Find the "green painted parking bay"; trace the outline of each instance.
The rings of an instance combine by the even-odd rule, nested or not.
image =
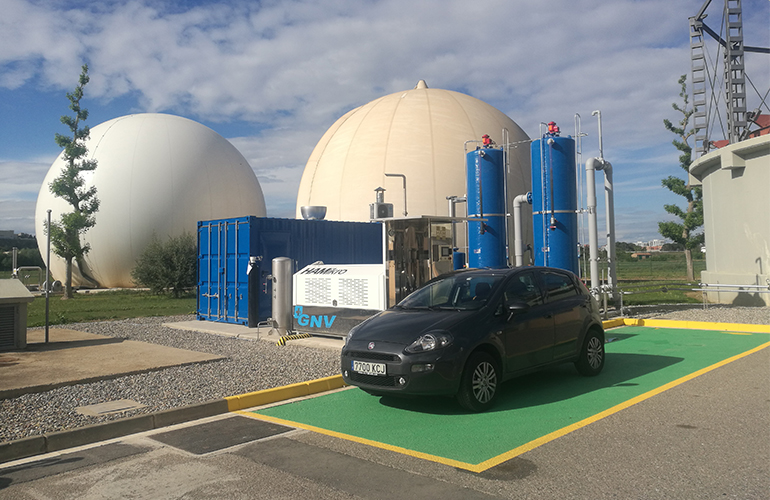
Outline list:
[[[371,396],[356,387],[304,400],[244,413],[254,417],[335,436],[478,472],[485,470],[511,458],[725,364],[770,345],[770,335],[763,333],[731,332],[626,326],[606,331],[606,362],[603,372],[597,377],[581,377],[570,364],[511,380],[501,386],[496,406],[486,413],[472,414],[466,412],[451,398],[429,397],[410,399]]]

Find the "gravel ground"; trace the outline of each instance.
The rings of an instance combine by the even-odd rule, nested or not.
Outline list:
[[[64,430],[145,413],[155,412],[235,395],[333,375],[339,373],[339,355],[336,351],[308,348],[290,344],[280,347],[266,341],[252,341],[163,327],[161,323],[191,320],[193,315],[73,324],[66,326],[71,329],[225,356],[224,360],[167,369],[92,383],[59,388],[51,391],[0,401],[0,443],[54,431]],[[626,317],[634,317],[732,323],[770,324],[770,307],[737,307],[710,305],[705,310],[700,304],[631,307],[626,312]],[[97,417],[84,416],[75,412],[77,407],[107,402],[121,399],[131,399],[147,406],[141,409]]]
[[[669,305],[635,306],[624,309],[625,317],[640,318],[671,319],[671,320],[753,324],[770,325],[770,307],[740,307],[725,305],[710,304],[705,308],[699,304],[673,304]]]
[[[276,346],[271,342],[240,339],[163,327],[162,323],[192,320],[195,316],[174,316],[73,324],[65,325],[70,329],[225,356],[224,360],[195,364],[86,384],[62,387],[49,391],[0,401],[0,443],[54,431],[64,430],[145,413],[151,413],[226,397],[339,374],[339,353],[326,349],[314,349],[294,345]],[[86,416],[75,413],[77,407],[107,402],[121,399],[129,399],[147,406],[139,409],[97,417]]]

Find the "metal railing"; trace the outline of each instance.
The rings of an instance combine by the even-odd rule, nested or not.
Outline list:
[[[726,284],[716,283],[718,284],[700,283],[696,284],[690,283],[673,283],[659,284],[655,283],[642,285],[618,287],[618,293],[620,300],[620,310],[623,311],[623,297],[627,295],[632,295],[674,291],[698,291],[702,293],[702,300],[703,308],[707,309],[707,293],[714,292],[741,293],[770,293],[770,279],[766,279],[766,285]],[[599,293],[603,296],[605,312],[606,313],[607,292],[612,293],[611,286],[605,284],[600,287]]]
[[[33,290],[35,285],[30,283],[29,279],[33,275],[24,273],[31,271],[37,271],[38,281],[37,286],[37,290],[43,290],[44,269],[38,266],[20,266],[22,267],[15,268],[12,273],[12,277],[20,280],[29,290]]]

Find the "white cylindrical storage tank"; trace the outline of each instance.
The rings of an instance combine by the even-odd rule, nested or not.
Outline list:
[[[113,119],[92,128],[87,145],[89,157],[99,161],[96,170],[84,174],[86,187],[95,186],[101,204],[96,216],[96,225],[85,233],[83,240],[92,246],[84,260],[85,270],[103,287],[133,287],[130,271],[154,234],[162,241],[185,232],[195,235],[197,221],[250,215],[265,216],[266,211],[263,193],[257,178],[246,160],[231,143],[206,126],[182,117],[163,114],[136,114]],[[61,155],[53,163],[42,185],[37,201],[35,225],[40,249],[44,255],[46,241],[44,226],[47,208],[52,210],[52,221],[72,209],[62,198],[53,197],[48,186],[66,165]],[[65,260],[52,256],[51,269],[56,279],[64,280]],[[73,285],[88,285],[74,266]]]
[[[414,89],[387,95],[349,112],[336,121],[321,138],[308,160],[300,184],[297,200],[297,218],[302,206],[322,205],[327,207],[326,218],[332,220],[369,221],[370,215],[368,207],[374,200],[374,189],[381,186],[387,190],[386,201],[393,204],[399,214],[405,205],[411,218],[426,215],[447,216],[447,197],[466,195],[465,141],[479,141],[487,133],[499,146],[506,142],[518,145],[510,149],[507,175],[509,200],[530,190],[529,138],[517,124],[502,112],[478,99],[458,92],[428,88],[424,81],[420,81]],[[524,206],[524,239],[531,243],[531,210]],[[402,178],[389,176],[384,174],[402,174],[406,176],[406,190],[402,185]],[[463,206],[458,212],[457,216],[464,216],[466,212]],[[468,143],[468,150],[476,148],[476,143]],[[405,191],[408,199],[404,202]]]
[[[286,335],[291,333],[293,326],[293,259],[285,257],[277,257],[272,260],[272,311],[273,327],[277,330],[279,335]]]

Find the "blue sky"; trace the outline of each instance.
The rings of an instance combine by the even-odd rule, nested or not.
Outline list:
[[[59,152],[53,134],[67,132],[58,117],[69,112],[65,93],[75,87],[81,63],[89,63],[91,78],[83,104],[90,110],[89,126],[135,112],[165,112],[200,121],[231,141],[250,162],[264,190],[269,217],[293,217],[299,179],[313,147],[330,125],[345,112],[387,94],[412,88],[422,78],[429,86],[465,92],[499,108],[535,139],[539,122],[556,121],[565,133],[572,134],[575,112],[582,116],[584,159],[598,154],[597,123],[590,113],[598,108],[602,113],[604,155],[614,166],[617,241],[636,241],[657,238],[657,221],[668,219],[662,205],[681,201],[659,184],[666,175],[683,175],[663,119],[679,120],[670,103],[679,101],[677,77],[690,71],[688,19],[700,10],[703,0],[553,0],[546,3],[516,0],[482,1],[436,0],[201,1],[191,2],[149,0],[88,2],[0,0],[0,175],[0,228],[33,233],[34,206],[44,177]],[[745,45],[770,47],[770,3],[766,0],[743,0]],[[746,55],[746,72],[764,97],[770,81],[770,55]],[[706,22],[719,32],[722,1],[713,1]],[[748,85],[750,110],[761,105],[758,96]]]

